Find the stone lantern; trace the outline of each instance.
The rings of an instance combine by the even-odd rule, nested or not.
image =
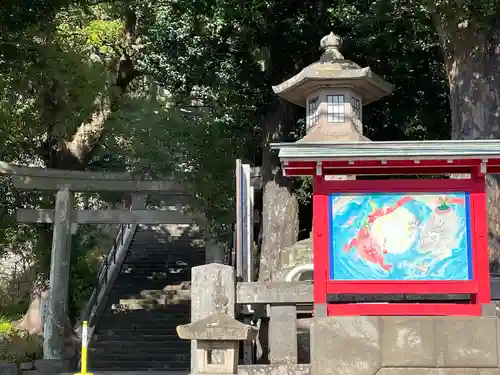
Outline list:
[[[177,327],[178,336],[182,339],[197,341],[196,350],[196,370],[198,374],[237,374],[237,370],[239,349],[239,341],[255,340],[258,332],[256,328],[242,323],[236,320],[224,312],[217,312],[201,320],[185,325],[181,325]]]
[[[281,97],[295,104],[306,108],[307,119],[306,123],[307,135],[297,142],[317,142],[370,141],[363,135],[362,114],[362,106],[371,103],[392,92],[393,86],[372,72],[369,67],[363,68],[351,61],[344,58],[339,49],[343,40],[331,32],[330,34],[321,39],[320,45],[324,52],[319,61],[310,65],[297,74],[281,84],[273,87],[273,91]]]
[[[362,68],[358,64],[344,58],[340,51],[342,39],[333,33],[321,38],[320,45],[324,51],[320,60],[306,67],[296,75],[278,85],[273,87],[273,91],[282,98],[302,107],[306,107],[306,135],[296,142],[312,144],[319,142],[323,143],[354,142],[371,142],[368,138],[363,135],[362,112],[362,107],[392,93],[393,85],[387,82],[372,72],[369,67]],[[311,273],[313,268],[312,259],[312,238],[299,241],[280,252],[281,268],[277,270],[278,280],[288,280],[290,274],[295,274],[299,268],[305,271],[301,274]],[[325,180],[338,180],[355,179],[355,175],[341,175],[331,176],[325,175]]]

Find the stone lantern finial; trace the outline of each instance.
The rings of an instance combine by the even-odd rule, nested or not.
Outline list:
[[[342,45],[342,38],[341,38],[332,32],[321,39],[320,44],[321,48],[325,50],[321,57],[320,62],[330,62],[335,60],[344,59],[344,57],[339,50]]]

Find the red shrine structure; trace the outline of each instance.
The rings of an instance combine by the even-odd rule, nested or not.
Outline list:
[[[281,97],[307,109],[307,135],[295,143],[272,144],[278,151],[284,173],[289,176],[313,176],[313,245],[315,314],[319,316],[334,315],[481,315],[483,306],[490,303],[490,290],[486,212],[485,177],[488,173],[500,173],[500,140],[458,141],[371,142],[363,135],[362,106],[391,93],[393,87],[370,70],[345,59],[339,51],[341,39],[331,33],[320,41],[325,51],[320,60],[273,89]],[[392,176],[408,176],[396,180]],[[448,178],[450,174],[457,175],[455,179]]]

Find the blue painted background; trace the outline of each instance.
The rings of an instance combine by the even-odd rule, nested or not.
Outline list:
[[[426,204],[415,200],[405,203],[402,207],[414,215],[417,228],[414,240],[404,253],[392,253],[382,254],[385,263],[393,266],[390,271],[384,270],[380,265],[371,263],[361,258],[357,249],[352,248],[348,253],[344,251],[344,246],[350,242],[357,234],[368,216],[373,210],[373,204],[377,207],[389,207],[403,197],[417,194],[370,194],[348,195],[349,199],[347,203],[343,203],[335,216],[332,212],[332,207],[339,207],[339,199],[347,199],[345,194],[329,194],[329,239],[330,279],[350,281],[363,280],[471,280],[472,274],[470,236],[469,201],[468,193],[448,193],[445,197],[460,198],[466,200],[464,205],[450,205],[458,218],[458,230],[452,234],[456,236],[456,248],[452,248],[451,255],[442,260],[430,251],[423,251],[419,241],[423,234],[426,220],[432,219],[433,208]],[[425,196],[441,197],[446,195],[440,194],[425,194]]]

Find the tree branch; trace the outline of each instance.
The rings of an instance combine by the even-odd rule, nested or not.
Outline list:
[[[86,165],[91,158],[93,153],[97,150],[105,134],[105,124],[111,114],[119,108],[121,99],[126,92],[129,85],[135,78],[141,75],[141,72],[137,70],[131,57],[127,51],[127,47],[133,43],[136,37],[135,32],[137,24],[137,17],[135,12],[131,7],[127,6],[124,13],[124,25],[123,38],[122,42],[123,46],[120,50],[114,50],[118,53],[116,58],[112,60],[110,68],[113,72],[115,78],[107,98],[97,98],[97,109],[92,113],[88,120],[80,125],[72,137],[70,141],[64,142],[64,151],[81,166]]]

